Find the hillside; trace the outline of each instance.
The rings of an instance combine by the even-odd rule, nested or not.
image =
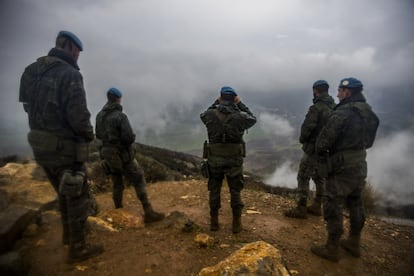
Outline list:
[[[167,214],[167,218],[161,222],[150,225],[142,225],[142,209],[131,188],[126,189],[124,209],[119,212],[113,210],[111,193],[107,192],[100,193],[96,196],[100,211],[98,217],[110,224],[118,232],[113,232],[92,226],[88,237],[90,241],[103,243],[106,250],[102,255],[87,261],[73,265],[65,264],[67,249],[61,245],[61,228],[59,215],[54,208],[42,211],[36,224],[30,226],[16,246],[22,252],[24,263],[29,269],[28,275],[196,275],[202,268],[216,264],[247,243],[262,240],[273,245],[280,250],[284,261],[292,275],[414,275],[413,258],[414,227],[400,226],[387,223],[373,217],[368,219],[362,238],[362,258],[356,259],[341,251],[341,261],[337,264],[315,257],[309,249],[312,244],[322,242],[327,238],[323,220],[319,217],[311,217],[305,221],[285,218],[282,212],[294,204],[293,200],[274,194],[266,193],[260,190],[247,188],[242,193],[245,205],[242,219],[245,230],[236,235],[231,233],[231,214],[228,189],[224,187],[222,195],[222,208],[220,212],[220,220],[222,227],[217,233],[209,231],[208,195],[205,180],[191,179],[180,181],[161,181],[147,185],[154,208]],[[8,178],[10,185],[17,185],[16,181],[26,186],[35,185],[48,185],[37,169],[35,174],[17,172]],[[214,238],[213,245],[202,249],[193,241],[197,233],[205,233]],[[178,211],[193,222],[191,231],[183,232],[180,227],[180,221],[174,218]],[[53,194],[53,189],[48,192]]]
[[[61,243],[61,231],[60,218],[55,204],[46,204],[47,208],[41,208],[35,223],[28,226],[21,239],[13,248],[22,254],[23,265],[32,275],[196,275],[202,268],[216,264],[247,243],[262,240],[279,249],[285,263],[292,275],[414,275],[414,227],[390,224],[372,216],[368,218],[362,239],[362,258],[356,259],[341,251],[341,261],[337,264],[316,257],[308,250],[312,244],[324,242],[326,238],[325,226],[322,217],[310,217],[306,220],[287,219],[282,213],[294,204],[291,189],[268,187],[254,177],[248,177],[242,195],[245,205],[242,218],[244,230],[237,235],[231,234],[231,213],[228,189],[224,186],[222,194],[222,208],[220,212],[221,229],[217,232],[209,232],[209,219],[207,181],[199,176],[200,157],[136,143],[137,150],[136,156],[146,173],[149,195],[155,209],[166,213],[167,217],[164,221],[150,225],[144,225],[142,219],[142,209],[131,186],[125,190],[123,210],[113,210],[110,180],[100,167],[96,144],[91,145],[91,162],[87,163],[90,184],[95,194],[100,211],[97,217],[114,228],[116,232],[100,227],[92,219],[89,237],[90,241],[103,243],[106,250],[101,256],[75,265],[67,265],[65,261],[67,250]],[[6,167],[0,168],[0,216],[7,208],[7,204],[19,201],[32,201],[34,193],[41,193],[49,202],[55,195],[41,170],[31,161],[23,161],[23,165],[8,162],[20,162],[16,156],[2,157],[0,167],[7,163],[11,164],[9,172]],[[212,245],[201,249],[193,240],[198,233],[206,233],[214,239]],[[191,228],[186,232],[182,232],[183,224],[190,222]]]

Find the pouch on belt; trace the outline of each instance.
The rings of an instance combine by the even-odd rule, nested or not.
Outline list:
[[[85,182],[86,175],[85,173],[81,171],[65,170],[62,175],[60,183],[59,190],[60,194],[67,196],[73,197],[77,197],[81,195],[83,186]]]

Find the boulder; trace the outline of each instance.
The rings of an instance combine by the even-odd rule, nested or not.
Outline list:
[[[169,214],[168,214],[166,218],[159,223],[159,225],[164,227],[167,228],[188,233],[193,232],[201,228],[196,224],[183,212],[178,211],[174,211]]]
[[[51,185],[47,182],[34,179],[34,173],[37,178],[42,178],[42,173],[35,162],[26,164],[10,163],[0,168],[0,199],[2,203],[0,205],[0,253],[12,248],[16,240],[21,237],[27,226],[35,222],[41,211],[48,209],[56,205],[56,193]]]
[[[21,237],[27,226],[33,222],[37,216],[36,212],[32,209],[16,205],[11,205],[0,213],[0,254],[12,248],[15,241]]]
[[[139,215],[133,213],[128,210],[123,208],[118,208],[120,209],[114,209],[103,212],[98,215],[103,219],[103,220],[108,222],[116,228],[136,228],[134,229],[144,228],[144,223],[143,218]]]
[[[0,256],[0,275],[7,275],[11,276],[26,275],[28,274],[28,268],[24,263],[21,254],[17,251],[11,251],[7,253]]]
[[[209,247],[213,245],[214,241],[213,237],[209,236],[210,235],[203,233],[199,233],[201,234],[197,234],[194,239],[195,243],[197,243],[199,247],[204,248]]]
[[[231,276],[242,275],[246,276],[267,275],[275,275],[286,276],[290,275],[288,270],[282,262],[282,259],[278,249],[267,243],[262,241],[257,241],[246,245],[242,248],[232,254],[228,258],[213,266],[204,268],[199,272],[198,276],[226,275]]]

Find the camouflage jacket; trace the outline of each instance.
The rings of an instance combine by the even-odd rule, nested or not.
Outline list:
[[[202,122],[206,125],[210,144],[223,143],[223,144],[230,143],[243,143],[243,137],[244,131],[253,126],[256,122],[256,118],[244,104],[240,103],[236,105],[236,104],[228,102],[221,102],[210,107],[200,115]],[[224,120],[219,119],[220,115]]]
[[[372,146],[379,123],[379,119],[367,103],[363,95],[360,93],[344,99],[340,102],[335,108],[327,123],[318,136],[316,143],[316,152],[321,155],[327,152],[331,156],[339,152],[364,150]]]
[[[332,112],[335,105],[333,98],[327,93],[323,93],[322,95],[313,99],[314,104],[310,107],[303,123],[302,123],[300,136],[299,140],[302,145],[302,148],[305,153],[312,155],[315,153],[315,145],[316,139]]]
[[[108,102],[96,116],[96,137],[102,141],[104,146],[109,145],[117,146],[119,148],[128,148],[135,140],[135,135],[130,125],[129,121],[127,117],[122,111],[122,107],[119,103]]]
[[[72,58],[62,51],[53,48],[48,55],[40,58],[26,68],[21,78],[19,101],[22,102],[25,110],[28,114],[30,129],[46,131],[60,137],[81,142],[90,142],[94,139],[93,130],[90,121],[90,113],[88,110],[82,76],[76,63]]]

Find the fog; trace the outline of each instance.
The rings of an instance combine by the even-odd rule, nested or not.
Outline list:
[[[276,137],[274,136],[283,137],[292,137],[293,134],[295,130],[288,120],[287,119],[275,114],[271,114],[267,113],[263,112],[265,113],[260,113],[259,117],[258,115],[258,120],[260,127],[265,133],[269,134],[269,137]]]
[[[376,140],[373,147],[367,151],[368,172],[367,183],[372,186],[375,193],[379,195],[381,200],[390,205],[414,204],[414,187],[413,183],[414,175],[414,170],[412,169],[414,162],[414,131],[406,130]],[[292,188],[297,188],[297,171],[293,169],[295,164],[290,161],[287,161],[276,168],[274,172],[265,179],[265,183],[274,186],[280,186]],[[312,180],[310,184],[311,190],[315,190],[315,184]]]
[[[414,163],[414,131],[408,131],[399,132],[382,139],[376,141],[372,149],[368,150],[368,180],[377,192],[380,192],[381,196],[388,202],[394,204],[414,204],[414,187],[413,183],[414,175],[413,165]]]

